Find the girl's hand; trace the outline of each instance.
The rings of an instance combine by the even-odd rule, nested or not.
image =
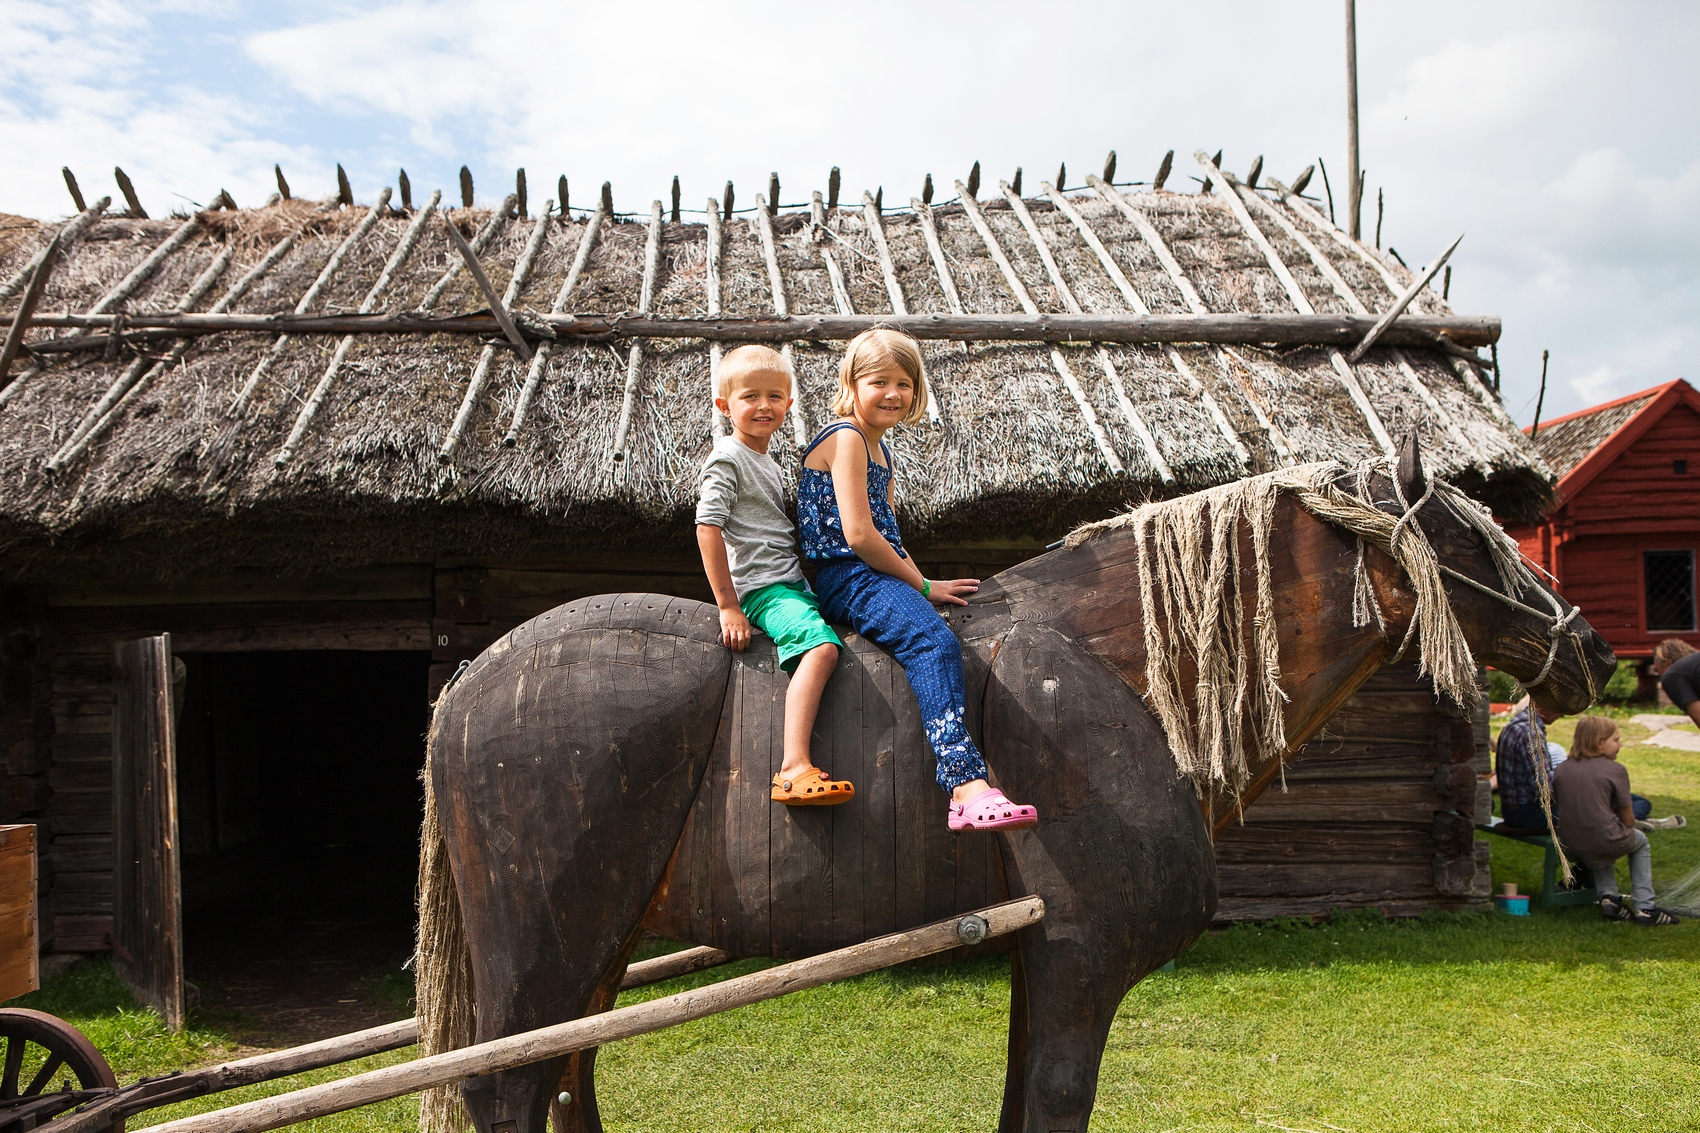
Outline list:
[[[719,614],[723,645],[732,651],[741,652],[745,651],[751,641],[751,631],[750,624],[745,614],[739,608],[721,608]]]
[[[980,580],[969,578],[948,580],[930,580],[929,602],[939,605],[967,605],[967,598],[977,592]]]

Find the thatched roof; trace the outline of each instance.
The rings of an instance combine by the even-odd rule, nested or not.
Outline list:
[[[528,366],[501,345],[447,464],[438,460],[485,345],[464,335],[356,336],[284,463],[276,462],[342,343],[336,335],[301,335],[276,349],[272,334],[226,333],[189,340],[131,338],[102,351],[20,358],[0,402],[0,542],[11,577],[43,571],[67,554],[150,555],[157,570],[183,559],[375,560],[680,538],[688,531],[696,467],[712,442],[707,342],[649,339],[628,388],[630,340],[555,343],[514,444],[504,445]],[[1107,345],[1119,395],[1095,347],[1073,343],[1057,348],[1099,426],[1095,429],[1044,343],[932,343],[925,348],[940,415],[894,437],[905,527],[919,543],[1050,536],[1129,502],[1191,491],[1285,464],[1368,456],[1382,447],[1324,347]],[[359,310],[415,216],[294,200],[183,219],[98,218],[79,233],[50,274],[38,314],[90,312],[174,235],[181,242],[106,313],[208,310],[244,279],[230,312],[291,313],[350,235],[366,224],[308,311]],[[1148,234],[1102,191],[1070,190],[1066,199],[1154,314],[1196,311],[1160,257],[1162,243],[1208,312],[1293,313],[1295,303],[1218,188],[1207,194],[1128,190],[1123,200],[1155,229]],[[1436,350],[1375,347],[1352,370],[1387,435],[1421,427],[1432,463],[1506,517],[1533,517],[1551,475],[1470,367]],[[924,210],[831,209],[818,226],[808,209],[779,208],[768,223],[789,312],[887,314],[894,306],[872,217],[882,226],[893,276],[912,314],[953,310],[927,239]],[[467,235],[494,228],[479,257],[499,291],[535,236],[542,240],[514,308],[550,311],[589,227],[589,214],[537,218],[464,207],[444,212]],[[649,214],[604,222],[564,310],[609,313],[640,309],[651,225]],[[961,201],[930,209],[947,269],[965,312],[1021,312],[1022,306]],[[451,315],[489,307],[434,219],[371,310],[412,311],[449,274],[433,311]],[[1024,201],[1080,310],[1127,314],[1130,302],[1073,220],[1048,197]],[[700,214],[659,226],[651,312],[669,317],[709,314],[707,227]],[[1409,272],[1318,227],[1317,213],[1263,189],[1262,200],[1311,241],[1370,313],[1387,309]],[[724,220],[720,310],[729,317],[773,314],[775,299],[758,215]],[[1069,310],[1014,206],[995,193],[977,206],[1039,313]],[[1293,236],[1253,201],[1258,225],[1319,315],[1353,310]],[[842,342],[795,342],[800,415],[810,430],[824,423]],[[15,307],[27,264],[60,226],[13,221],[0,234],[0,309]],[[143,378],[79,449],[75,435],[103,395],[137,371]],[[1439,295],[1425,289],[1409,310],[1447,314]],[[631,422],[622,460],[614,450],[624,408]],[[254,272],[290,233],[295,242],[264,272]],[[31,345],[83,332],[31,330]],[[776,454],[788,469],[797,449],[784,437]],[[132,361],[135,345],[167,365]]]

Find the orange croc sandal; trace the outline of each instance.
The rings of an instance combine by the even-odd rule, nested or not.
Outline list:
[[[773,777],[773,787],[769,797],[774,801],[794,806],[817,806],[834,805],[849,801],[856,793],[850,781],[834,781],[818,767],[811,767],[793,779],[786,779],[779,775]]]

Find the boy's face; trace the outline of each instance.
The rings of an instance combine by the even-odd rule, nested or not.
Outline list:
[[[765,442],[782,424],[786,413],[793,401],[790,375],[782,371],[757,371],[742,376],[734,381],[725,398],[715,398],[716,407],[729,416],[733,429],[743,438]]]

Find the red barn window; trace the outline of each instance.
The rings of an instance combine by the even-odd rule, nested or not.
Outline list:
[[[1696,628],[1694,550],[1651,550],[1644,552],[1644,584],[1647,632],[1667,631],[1694,632]]]

